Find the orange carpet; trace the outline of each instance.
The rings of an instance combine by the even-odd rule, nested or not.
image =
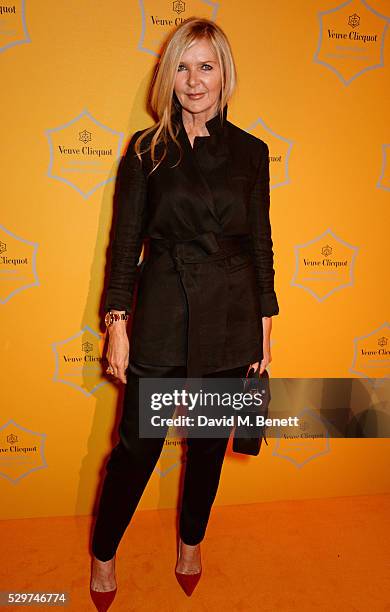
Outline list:
[[[297,611],[352,612],[390,612],[390,495],[382,495],[275,502],[236,506],[214,507],[202,549],[203,575],[190,599],[182,592],[174,576],[177,513],[173,510],[137,511],[117,552],[117,571],[118,593],[110,612],[204,611],[209,610],[283,612]],[[95,609],[89,598],[90,542],[91,516],[8,520],[0,522],[1,554],[0,591],[25,591],[68,592],[72,601],[66,610],[89,612]],[[49,609],[42,605],[30,609]],[[22,608],[9,605],[9,610]]]

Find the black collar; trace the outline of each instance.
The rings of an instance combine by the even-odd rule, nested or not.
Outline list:
[[[210,135],[211,136],[215,134],[222,134],[224,126],[226,121],[227,115],[228,105],[226,104],[223,109],[223,115],[222,122],[219,112],[212,118],[205,122],[205,124]],[[182,117],[182,109],[175,104],[174,107],[174,116],[179,123],[180,129],[185,130]]]
[[[206,126],[210,135],[214,134],[214,133],[223,131],[223,127],[224,127],[227,115],[227,104],[223,107],[223,111],[222,122],[221,119],[219,111],[213,118],[212,118],[205,123]]]

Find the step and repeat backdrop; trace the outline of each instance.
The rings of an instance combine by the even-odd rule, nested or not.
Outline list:
[[[272,225],[279,315],[273,318],[271,377],[310,378],[355,378],[377,386],[389,376],[390,335],[388,317],[388,245],[390,190],[390,0],[325,0],[269,2],[265,0],[232,1],[98,0],[0,0],[0,62],[2,74],[0,268],[1,344],[0,474],[1,518],[86,514],[93,512],[108,453],[116,442],[124,385],[116,385],[104,374],[105,332],[102,322],[102,305],[107,278],[114,188],[118,163],[133,132],[154,123],[145,106],[150,80],[165,36],[186,18],[199,15],[216,21],[230,38],[238,70],[238,87],[229,104],[228,120],[267,142],[270,152]],[[216,504],[233,504],[267,500],[366,494],[390,491],[388,464],[390,439],[308,439],[303,433],[298,439],[269,438],[257,458],[235,454],[229,445]],[[177,488],[185,456],[185,440],[167,440],[139,508],[175,507]],[[325,400],[320,384],[311,395],[311,407],[302,393],[302,412]]]

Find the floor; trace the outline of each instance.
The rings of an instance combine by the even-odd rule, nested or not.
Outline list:
[[[312,611],[337,612],[390,612],[390,495],[288,501],[234,506],[214,507],[202,547],[203,574],[191,598],[187,597],[176,582],[174,571],[176,555],[176,512],[172,510],[137,511],[117,551],[117,571],[118,593],[109,612],[156,612],[217,610],[247,612],[255,611],[272,612]],[[89,548],[92,517],[78,516],[0,521],[1,560],[0,591],[23,591],[68,592],[71,601],[66,610],[89,612],[95,609],[89,598]],[[33,609],[48,609],[40,604]],[[8,605],[9,610],[22,608]]]

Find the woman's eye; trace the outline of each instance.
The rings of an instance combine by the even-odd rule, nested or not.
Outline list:
[[[212,69],[212,66],[208,64],[204,64],[203,63],[202,68],[205,67],[207,67],[207,70],[205,71],[208,71]],[[178,71],[181,71],[182,68],[187,68],[182,64],[181,63],[178,67]]]

